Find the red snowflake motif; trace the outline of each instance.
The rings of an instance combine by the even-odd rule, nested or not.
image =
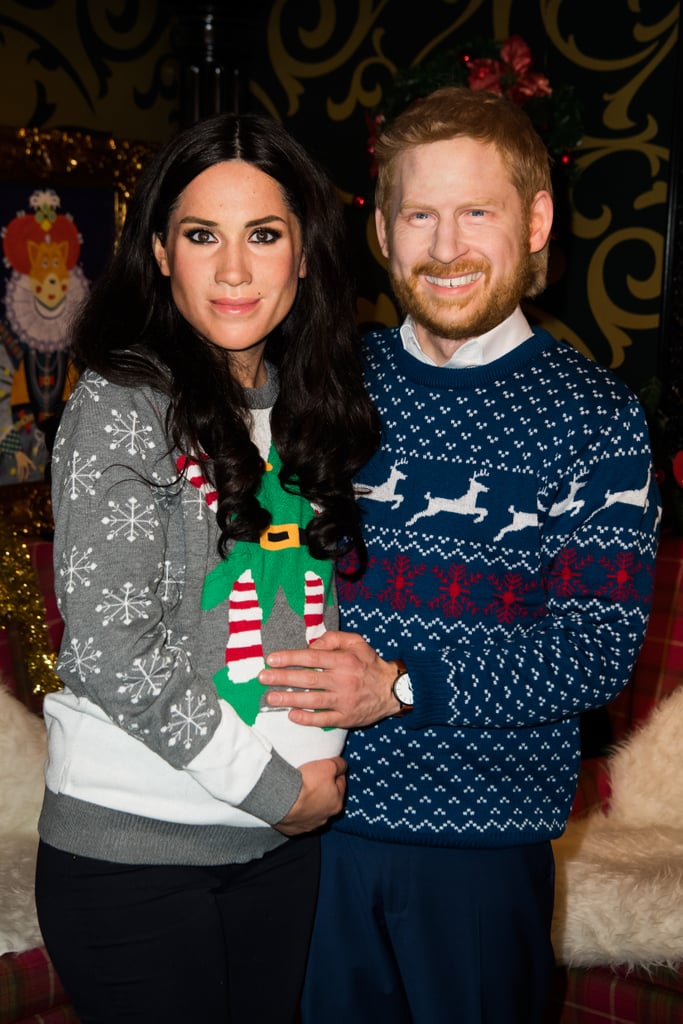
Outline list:
[[[602,595],[608,594],[613,601],[624,602],[630,600],[637,599],[639,595],[638,591],[634,584],[634,577],[641,564],[637,563],[633,552],[619,552],[614,563],[606,558],[600,559],[600,564],[606,571],[606,584],[597,592]]]
[[[432,571],[441,582],[439,589],[439,594],[427,603],[430,608],[440,607],[446,616],[459,619],[465,611],[475,614],[478,610],[475,604],[470,600],[471,585],[481,579],[481,573],[468,577],[466,565],[451,564],[445,572],[438,567],[434,567]]]
[[[423,564],[413,566],[408,556],[402,555],[397,555],[392,562],[385,560],[380,564],[387,574],[388,586],[376,596],[380,602],[388,599],[391,609],[402,610],[409,604],[419,608],[421,601],[413,591],[416,578],[424,574],[427,567]]]
[[[577,550],[572,548],[562,549],[558,555],[547,581],[548,591],[560,597],[566,598],[575,595],[588,593],[588,589],[583,580],[583,573],[586,566],[592,564],[592,559],[588,557],[580,559]]]
[[[370,589],[359,579],[350,579],[341,573],[355,573],[360,565],[355,549],[339,561],[337,575],[337,589],[340,602],[350,603],[358,599],[370,600],[372,596]],[[376,560],[373,556],[368,561],[367,569],[371,568],[376,564]]]
[[[489,582],[494,586],[494,598],[492,604],[485,609],[486,614],[494,613],[499,622],[511,623],[518,618],[524,618],[529,614],[529,610],[524,601],[524,593],[530,589],[530,585],[525,583],[523,575],[512,573],[508,573],[501,580],[497,577],[489,576]]]

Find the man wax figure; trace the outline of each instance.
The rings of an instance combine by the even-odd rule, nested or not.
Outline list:
[[[383,419],[383,444],[358,481],[370,561],[362,580],[340,580],[343,632],[326,633],[307,651],[273,653],[260,679],[264,684],[310,686],[310,668],[318,669],[312,693],[268,692],[271,706],[291,706],[295,722],[351,728],[346,750],[349,766],[347,810],[323,837],[323,878],[303,1004],[304,1023],[533,1024],[543,1021],[554,971],[550,938],[554,871],[550,841],[563,832],[575,792],[579,755],[579,714],[609,702],[625,685],[642,642],[648,618],[660,511],[644,414],[626,384],[544,330],[528,326],[519,301],[543,289],[553,212],[548,154],[523,111],[506,98],[449,86],[401,114],[378,141],[377,232],[398,300],[407,315],[401,328],[373,332],[366,338],[368,386]]]

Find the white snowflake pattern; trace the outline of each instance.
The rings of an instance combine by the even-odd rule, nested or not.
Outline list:
[[[65,581],[65,589],[67,593],[72,594],[78,585],[87,588],[91,585],[90,575],[97,567],[97,563],[91,560],[92,549],[91,547],[80,553],[74,545],[67,557],[66,552],[62,556],[62,566],[59,570],[59,574]]]
[[[143,697],[158,696],[169,677],[173,661],[171,657],[164,655],[157,648],[149,657],[141,658],[134,658],[131,672],[116,672],[116,678],[122,681],[118,688],[118,693],[127,693],[133,704],[137,704]]]
[[[97,458],[94,454],[86,458],[81,458],[80,453],[75,449],[70,458],[71,467],[65,478],[65,488],[71,500],[75,500],[84,492],[91,496],[95,494],[94,484],[101,476],[100,471],[94,468]]]
[[[183,511],[186,517],[193,517],[199,522],[204,520],[208,512],[204,491],[187,484],[183,491],[182,500]]]
[[[162,572],[159,584],[159,594],[160,598],[163,603],[168,603],[175,600],[177,596],[182,595],[185,567],[182,566],[175,570],[172,569],[170,560],[166,560],[158,565]]]
[[[90,637],[83,643],[76,638],[71,639],[69,646],[61,656],[60,660],[63,668],[70,672],[76,672],[83,683],[89,674],[100,674],[100,669],[98,662],[102,655],[102,651],[94,647],[94,637]]]
[[[96,403],[100,401],[100,392],[107,386],[107,382],[104,378],[90,374],[83,374],[79,381],[79,385],[72,394],[70,404],[72,409],[76,409],[88,399]]]
[[[175,640],[172,629],[168,628],[166,631],[166,649],[175,657],[177,665],[184,664],[186,673],[190,673],[192,669],[189,655],[186,649],[186,645],[189,638],[189,635],[184,635]]]
[[[193,696],[192,691],[188,689],[185,693],[183,704],[171,704],[171,721],[160,729],[162,734],[169,734],[168,745],[173,747],[179,743],[183,745],[186,750],[192,746],[193,740],[199,736],[205,736],[208,730],[208,719],[215,715],[215,709],[207,707],[207,695]]]
[[[148,597],[149,587],[136,593],[132,583],[126,582],[117,593],[105,587],[102,591],[104,600],[96,606],[95,611],[104,613],[102,622],[105,627],[115,620],[119,620],[125,625],[129,625],[137,619],[148,619],[147,609],[152,603]]]
[[[124,447],[130,455],[139,455],[141,459],[145,461],[147,451],[155,448],[155,442],[148,439],[148,435],[152,433],[153,429],[151,425],[144,426],[140,423],[139,416],[135,409],[125,415],[112,408],[111,412],[114,422],[105,426],[105,432],[113,437],[109,446],[110,450],[114,450],[120,447]]]
[[[153,502],[142,508],[138,499],[133,496],[122,504],[118,502],[111,501],[107,504],[112,511],[110,515],[102,519],[103,525],[111,527],[106,536],[106,540],[111,540],[123,535],[130,543],[142,537],[150,540],[154,540],[154,528],[159,526],[159,521],[155,515],[155,506]]]

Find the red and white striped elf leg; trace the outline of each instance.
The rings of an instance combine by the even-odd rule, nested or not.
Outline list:
[[[261,633],[262,613],[251,570],[246,569],[235,582],[229,598],[228,624],[229,634],[225,655],[229,679],[236,683],[243,683],[254,679],[265,666]]]
[[[324,623],[324,589],[322,579],[312,571],[305,571],[305,594],[304,617],[306,629],[306,642],[310,644],[327,630]]]

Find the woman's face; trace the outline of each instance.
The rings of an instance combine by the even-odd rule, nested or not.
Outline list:
[[[263,352],[268,334],[286,317],[294,302],[299,281],[306,273],[299,222],[286,205],[278,182],[247,162],[235,160],[217,164],[201,173],[185,188],[170,215],[165,243],[156,235],[153,241],[154,254],[162,274],[169,277],[173,299],[180,313],[202,337],[232,355],[233,370],[244,386],[256,386],[264,382]]]

